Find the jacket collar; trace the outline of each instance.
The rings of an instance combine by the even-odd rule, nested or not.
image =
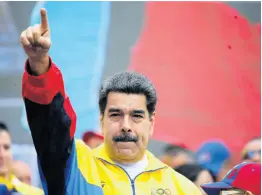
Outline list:
[[[147,150],[146,149],[146,153],[148,160],[148,165],[146,169],[146,171],[152,171],[160,169],[167,167],[167,165],[163,163],[158,159],[150,152]],[[94,154],[95,157],[103,160],[111,164],[116,165],[114,161],[109,157],[106,151],[105,146],[103,143],[102,145],[97,148],[93,150]]]
[[[17,178],[13,175],[10,175],[10,177],[8,181],[6,178],[5,178],[1,176],[0,179],[0,184],[5,185],[8,190],[10,190],[14,189],[15,186],[13,184],[13,180]]]

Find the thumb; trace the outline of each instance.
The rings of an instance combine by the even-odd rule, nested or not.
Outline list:
[[[51,41],[50,38],[45,37],[41,36],[42,37],[39,37],[38,41],[38,45],[44,49],[49,49],[51,45]]]

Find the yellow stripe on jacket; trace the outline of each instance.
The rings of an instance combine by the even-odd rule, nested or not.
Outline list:
[[[16,190],[18,192],[22,195],[44,195],[44,194],[43,190],[40,189],[31,185],[29,185],[25,183],[22,182],[15,177],[12,180],[12,184]]]
[[[26,184],[22,182],[13,175],[11,175],[9,180],[6,179],[2,177],[0,177],[0,184],[1,184],[5,185],[8,191],[12,191],[14,190],[21,194],[22,195],[44,195],[44,192],[40,189],[31,185]]]

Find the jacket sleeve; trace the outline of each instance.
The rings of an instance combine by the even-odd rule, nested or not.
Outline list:
[[[26,113],[29,126],[38,157],[39,167],[43,188],[47,190],[49,194],[64,194],[65,190],[65,178],[67,167],[67,161],[70,156],[72,148],[73,138],[76,126],[76,115],[71,105],[69,98],[66,96],[64,86],[62,75],[60,71],[50,58],[50,67],[47,73],[39,76],[34,76],[30,74],[29,63],[27,59],[22,81],[22,94],[26,109]]]

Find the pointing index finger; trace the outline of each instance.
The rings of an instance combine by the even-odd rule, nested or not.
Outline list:
[[[42,33],[44,33],[48,30],[49,26],[48,23],[48,19],[46,10],[42,8],[40,11],[41,17],[41,27]]]

